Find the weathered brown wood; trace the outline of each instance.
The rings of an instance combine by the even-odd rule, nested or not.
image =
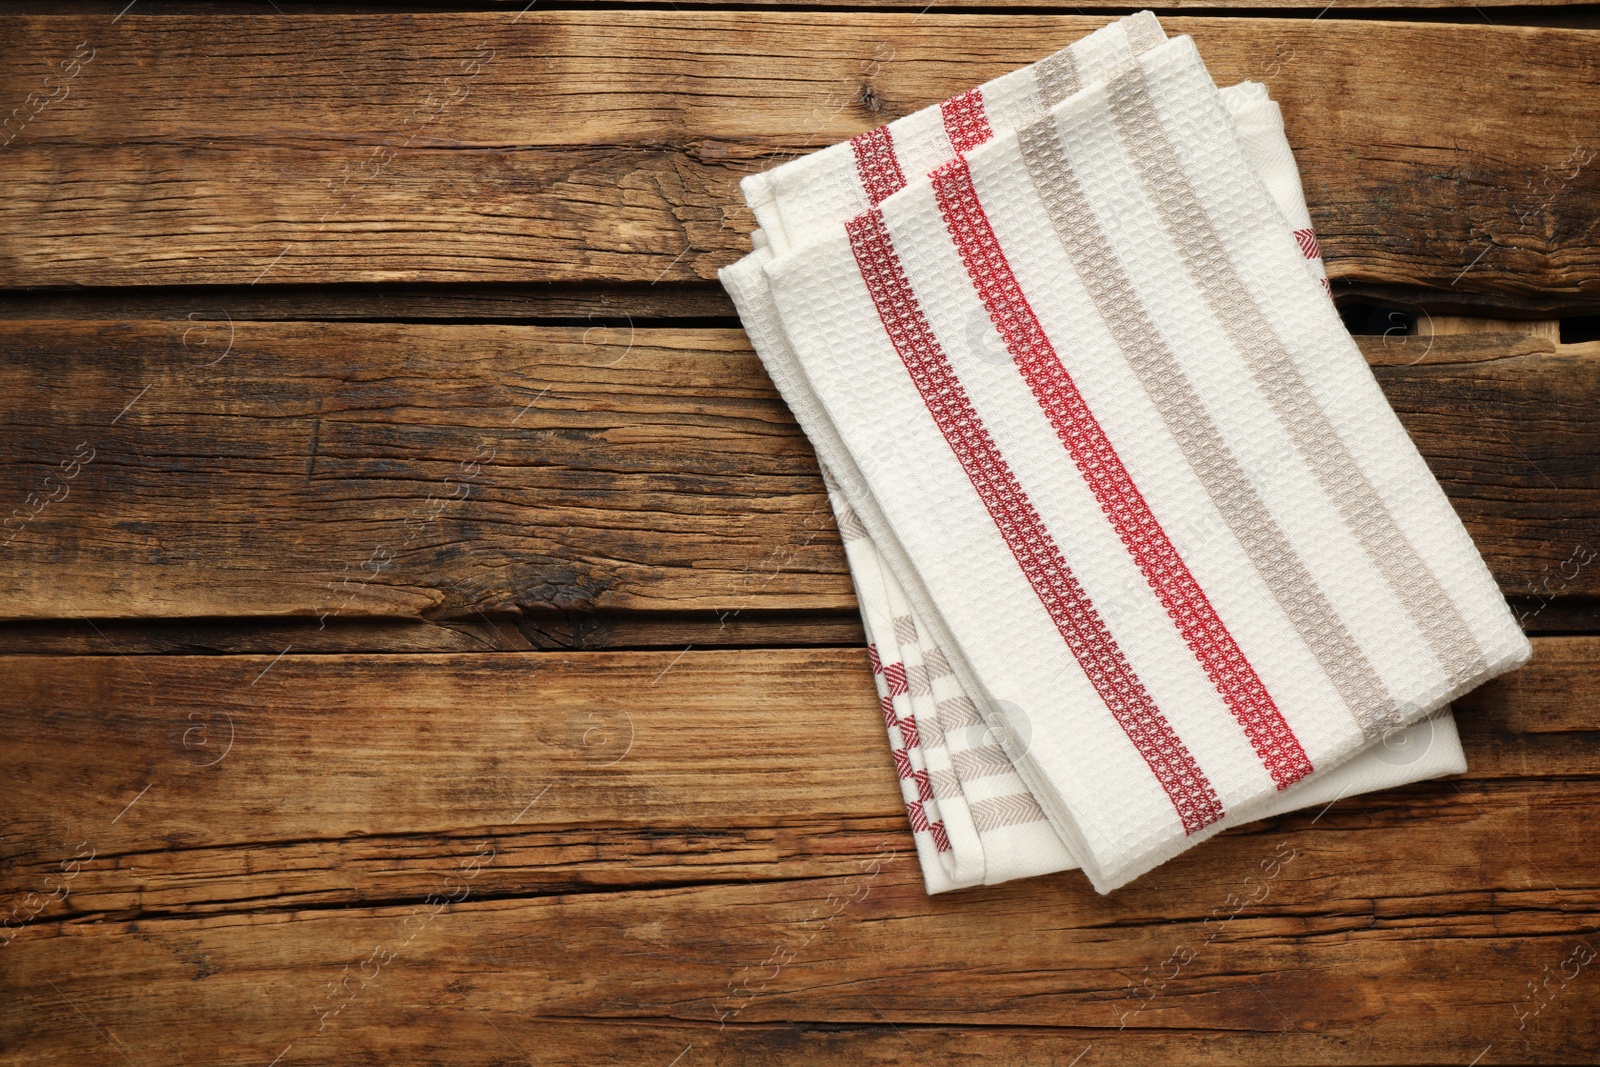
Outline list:
[[[464,857],[493,856],[473,880],[475,895],[499,898],[549,896],[714,883],[768,883],[850,875],[861,859],[888,847],[910,857],[914,847],[903,813],[762,823],[759,812],[745,807],[743,821],[729,825],[709,821],[653,826],[465,827],[451,834],[380,829],[358,836],[202,843],[173,848],[163,841],[102,853],[87,837],[40,861],[23,856],[0,888],[2,942],[30,924],[273,912],[422,899]],[[1522,888],[1551,878],[1570,884],[1592,837],[1586,815],[1600,803],[1600,788],[1591,781],[1479,780],[1414,785],[1402,791],[1346,798],[1325,813],[1316,809],[1242,831],[1160,870],[1138,891],[1120,891],[1103,915],[1124,920],[1143,918],[1155,903],[1168,920],[1200,919],[1174,890],[1203,888],[1237,864],[1239,855],[1266,834],[1282,835],[1340,857],[1341,871],[1323,886],[1324,901],[1447,895],[1464,908],[1490,890]],[[1545,856],[1555,871],[1514,852],[1498,861],[1486,884],[1482,856],[1505,849],[1506,835],[1534,816],[1550,822]],[[1424,847],[1432,858],[1420,869],[1395,863],[1400,855]],[[1053,878],[1089,892],[1080,876],[1065,872]],[[894,800],[874,796],[866,808],[890,810]],[[61,862],[82,861],[72,878],[64,877]],[[280,829],[293,833],[304,821],[285,818]],[[1277,903],[1302,909],[1315,901],[1304,898]],[[373,813],[374,825],[405,813]]]
[[[291,614],[324,618],[367,615],[470,615],[473,611],[590,607],[662,609],[848,608],[850,584],[811,451],[751,355],[742,332],[306,324],[177,323],[112,326],[16,324],[5,332],[13,356],[0,371],[16,504],[38,514],[16,535],[0,590],[13,616]],[[70,484],[56,467],[89,456]],[[23,500],[30,493],[67,493],[57,504]]]
[[[738,331],[181,321],[134,323],[13,322],[0,325],[0,419],[8,428],[0,481],[8,495],[0,612],[17,619],[242,616],[474,618],[477,613],[559,610],[850,610],[854,597],[813,454]],[[1510,337],[1504,351],[1537,353],[1487,360],[1482,337],[1365,338],[1372,359],[1418,363],[1378,367],[1379,377],[1508,593],[1546,598],[1600,593],[1600,568],[1592,563],[1600,501],[1600,364],[1591,349]]]
[[[102,852],[215,844],[219,830],[237,840],[331,840],[404,826],[404,833],[450,836],[478,826],[630,828],[751,826],[747,811],[763,808],[757,826],[892,814],[897,791],[878,720],[863,648],[843,650],[407,656],[7,657],[3,705],[10,739],[52,751],[18,762],[7,780],[8,858],[19,860],[26,823],[27,852],[52,852],[57,838],[107,835]],[[71,784],[94,780],[92,793]]]
[[[1100,1062],[1118,1062],[1121,1044],[1188,1051],[1186,1062],[1466,1063],[1492,1045],[1506,1062],[1587,1062],[1596,1049],[1595,999],[1585,995],[1586,969],[1534,1017],[1526,984],[1556,971],[1577,945],[1592,945],[1597,895],[1590,880],[1550,889],[1510,890],[1472,902],[1423,898],[1324,909],[1317,896],[1343,858],[1290,847],[1268,893],[1304,896],[1310,906],[1222,922],[1243,883],[1283,840],[1256,838],[1230,878],[1218,877],[1194,909],[1217,920],[1107,922],[1099,902],[1050,879],[984,891],[965,901],[926,898],[904,854],[889,856],[878,873],[771,885],[736,885],[521,901],[467,900],[433,916],[431,904],[47,927],[23,934],[9,947],[3,1012],[21,1064],[115,1060],[85,1018],[114,1034],[133,1062],[176,1062],[212,1051],[225,1024],[232,1063],[264,1064],[291,1045],[295,1062],[358,1062],[392,1058],[433,1062],[629,1060],[607,1029],[581,1023],[655,1024],[674,1036],[665,1056],[733,1029],[724,1057],[741,1048],[792,1055],[805,1037],[785,1023],[904,1027],[901,1056],[911,1060],[923,1026],[1073,1028],[1075,1043],[1055,1037],[1062,1064],[1097,1042]],[[184,1005],[184,1027],[144,1009],[153,998]],[[1166,961],[1168,979],[1137,1013],[1145,966],[1155,987]],[[442,1047],[462,1032],[477,1034],[470,1056]],[[778,1027],[764,1039],[743,1027]]]
[[[12,753],[0,894],[9,907],[48,886],[65,859],[95,853],[37,919],[300,908],[420,897],[442,868],[487,840],[500,859],[475,882],[480,893],[502,896],[711,881],[775,880],[838,875],[885,840],[911,848],[863,649],[803,650],[440,656],[14,657],[0,658],[0,721]],[[1415,786],[1398,795],[1351,797],[1327,811],[1278,820],[1285,832],[1319,829],[1373,896],[1420,896],[1417,867],[1388,864],[1428,834],[1426,873],[1451,870],[1451,893],[1483,890],[1464,877],[1531,808],[1550,805],[1543,876],[1565,884],[1586,862],[1587,821],[1574,813],[1600,802],[1600,684],[1592,672],[1600,638],[1538,638],[1534,664],[1460,701],[1457,715],[1471,767],[1467,782]],[[1205,885],[1235,854],[1211,844],[1151,876],[1155,886]],[[1499,857],[1500,888],[1522,888],[1534,871],[1515,855]],[[1124,892],[1114,898],[1140,915],[1146,898]]]
[[[15,18],[7,47],[14,55],[70,61],[81,43],[95,56],[70,81],[41,84],[44,67],[17,62],[0,75],[4,99],[37,98],[5,152],[12,177],[0,206],[0,285],[358,281],[705,280],[748,247],[736,179],[794,153],[842,139],[1054,50],[1106,18],[893,13],[532,11],[525,14],[138,18]],[[1281,101],[1334,279],[1600,306],[1600,256],[1594,239],[1600,183],[1585,136],[1600,120],[1595,31],[1306,19],[1171,19],[1170,31],[1195,35],[1218,83],[1263,79]],[[1515,72],[1510,83],[1481,76],[1482,70]]]
[[[1105,899],[1070,874],[928,899],[909,850],[862,651],[415,657],[10,657],[0,662],[0,713],[16,754],[0,896],[12,907],[55,890],[67,898],[9,929],[0,985],[1,1062],[270,1062],[334,1063],[376,1059],[477,1063],[524,1048],[531,1063],[628,1059],[661,1046],[741,1063],[758,1054],[836,1063],[893,1058],[888,1033],[946,1057],[973,1041],[1029,1059],[1156,1052],[1214,1062],[1445,1062],[1495,1047],[1506,1061],[1586,1062],[1598,1047],[1592,970],[1527,992],[1600,937],[1600,894],[1583,816],[1600,802],[1595,639],[1539,639],[1533,665],[1465,699],[1458,708],[1474,770],[1467,781],[1419,786],[1235,830]],[[185,1026],[168,1026],[151,1004],[182,1003]],[[234,742],[211,766],[226,720]]]
[[[1594,657],[1600,650],[1600,639],[1584,637],[1536,638],[1535,661],[1523,669],[1495,680],[1457,701],[1454,706],[1464,745],[1469,750],[1469,776],[1478,778],[1487,773],[1542,775],[1584,772],[1578,762],[1564,762],[1575,752],[1585,749],[1600,756],[1600,687],[1594,671]]]
[[[1466,1062],[1493,1046],[1506,1061],[1587,1062],[1597,1049],[1596,999],[1586,995],[1600,901],[1590,864],[1564,863],[1565,884],[1550,885],[1536,872],[1564,857],[1541,828],[1577,814],[1551,798],[1483,815],[1463,804],[1462,824],[1501,825],[1487,855],[1437,860],[1430,836],[1374,865],[1339,834],[1243,834],[1215,850],[1229,859],[1199,885],[1147,887],[1102,899],[1063,878],[1040,879],[934,900],[924,895],[910,856],[889,846],[862,857],[850,876],[503,901],[473,896],[474,880],[447,866],[427,898],[388,906],[112,922],[36,924],[9,944],[0,1010],[18,1063],[81,1062],[113,1041],[131,1062],[173,1062],[213,1054],[225,1025],[227,1063],[378,1061],[481,1062],[485,1052],[503,1062],[632,1061],[647,1024],[670,1057],[706,1041],[719,1061],[747,1062],[751,1053],[851,1063],[849,1039],[809,1040],[807,1025],[890,1027],[903,1038],[902,1062],[944,1026],[1030,1028],[1034,1054],[1054,1049],[1065,1063],[1088,1047],[1105,1063],[1142,1048],[1193,1062]],[[1414,893],[1375,901],[1368,892],[1391,888],[1393,870],[1404,869]],[[148,1010],[150,1003],[183,1004],[184,1027]],[[1527,987],[1563,969],[1556,977],[1536,1002]],[[480,1034],[466,1056],[461,1033]]]
[[[271,1035],[241,1050],[205,1050],[208,1063],[256,1067],[287,1048],[282,1065],[411,1062],[445,1065],[510,1065],[582,1062],[696,1064],[730,1067],[757,1064],[881,1065],[994,1063],[1092,1067],[1132,1062],[1180,1063],[1238,1067],[1279,1067],[1283,1064],[1467,1063],[1485,1047],[1459,1051],[1473,1039],[1459,1022],[1446,1034],[1404,1027],[1392,1016],[1373,1031],[1323,1033],[1300,1018],[1291,1022],[1278,1015],[1252,1026],[1131,1030],[993,1025],[915,1024],[872,1008],[884,998],[870,985],[857,995],[865,1019],[845,1022],[799,1018],[763,1023],[686,1023],[680,1020],[534,1019],[497,998],[483,1004],[482,988],[460,981],[444,987],[401,970],[392,984],[384,978],[385,1004],[336,1029],[273,1050],[266,1042],[286,1031],[269,1022],[255,1030]],[[76,1024],[80,1030],[19,1064],[79,1064],[90,1053],[123,1063],[103,1042],[92,1046],[94,1032],[65,1000],[34,997],[27,1004],[63,1029]],[[1554,1023],[1557,1032],[1501,1042],[1505,1063],[1587,1063],[1590,1047],[1581,1029],[1570,1052],[1562,1046],[1584,1019]],[[1257,977],[1255,986],[1236,976],[1218,994],[1267,1006],[1277,1002],[1283,985]],[[264,1021],[268,1010],[251,1005],[243,1015],[207,1001],[204,1026],[219,1033],[227,1023]],[[1426,1005],[1407,1000],[1395,1010],[1421,1018],[1439,1002],[1454,1006],[1449,989],[1431,982],[1416,991],[1434,998]],[[1497,1001],[1487,1005],[1468,1003],[1460,1011],[1500,1019],[1509,1009]],[[184,1046],[170,1033],[150,1039],[157,1057]],[[1462,961],[1463,970],[1476,974],[1503,964],[1501,957]],[[269,992],[293,998],[288,977],[271,976]],[[1342,969],[1327,979],[1341,985],[1354,968]],[[1289,987],[1310,1001],[1309,992],[1299,983]],[[497,981],[515,987],[514,978],[496,976]],[[1559,963],[1566,951],[1550,946]],[[97,1000],[112,999],[97,989]]]
[[[1377,367],[1377,377],[1392,405],[1423,453],[1486,558],[1498,559],[1526,547],[1540,562],[1513,580],[1502,570],[1502,586],[1508,593],[1532,597],[1542,604],[1559,595],[1591,593],[1600,574],[1600,446],[1600,425],[1582,431],[1572,424],[1569,402],[1593,387],[1600,364],[1600,344],[1558,346],[1553,355],[1531,355],[1451,366],[1446,362]],[[1517,502],[1524,485],[1560,486],[1561,513]],[[1450,337],[1410,339],[1432,343],[1431,361]],[[1469,348],[1487,335],[1460,335]],[[1600,396],[1589,394],[1584,404],[1592,406]],[[1555,438],[1568,438],[1567,444],[1552,446]]]

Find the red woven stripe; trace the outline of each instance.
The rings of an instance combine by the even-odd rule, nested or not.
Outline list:
[[[941,103],[941,113],[945,129],[952,147],[958,155],[967,152],[988,140],[993,136],[979,89],[974,88]]]
[[[1189,834],[1223,817],[1223,808],[1211,784],[1137,678],[979,417],[919,305],[892,242],[881,211],[874,208],[846,224],[856,262],[885,329],[932,416],[1034,590],[1092,685],[1164,788]]]
[[[908,714],[898,720],[898,725],[907,748],[920,748],[920,738],[917,723],[914,715]]]
[[[1316,259],[1320,257],[1320,249],[1313,230],[1308,228],[1293,230],[1293,235],[1302,251],[1306,259]]]
[[[875,205],[905,186],[906,182],[893,146],[892,136],[887,126],[881,126],[853,138],[850,143],[853,151],[861,184],[871,203]]]
[[[893,663],[884,668],[884,673],[890,695],[900,695],[908,692],[908,686],[906,672],[903,663]]]
[[[875,675],[887,675],[889,682],[876,678],[880,694],[880,704],[887,728],[899,728],[906,747],[892,749],[892,757],[898,777],[915,783],[919,801],[906,804],[913,830],[931,832],[937,850],[943,852],[952,850],[946,829],[941,821],[928,822],[921,803],[934,799],[930,775],[926,770],[918,771],[913,769],[908,750],[920,744],[915,716],[907,715],[903,720],[897,717],[890,691],[897,677],[900,688],[896,692],[907,692],[904,664],[892,664],[886,671],[882,664],[875,645],[869,643],[868,652]]]
[[[1044,332],[1001,247],[975,189],[967,163],[960,158],[934,171],[933,184],[939,208],[974,286],[1022,376],[1125,546],[1280,789],[1304,778],[1313,768],[1303,748],[1239,646],[1161,527]]]

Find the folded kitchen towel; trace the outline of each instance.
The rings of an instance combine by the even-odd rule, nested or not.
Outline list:
[[[827,473],[831,462],[849,463],[798,373],[767,293],[758,253],[722,272],[759,353],[816,445],[856,585],[892,751],[929,892],[1059,870],[1076,866],[970,699],[955,681],[942,651],[927,637],[861,522]],[[1338,797],[1464,771],[1465,761],[1448,708],[1430,720],[1386,735],[1383,744],[1283,792],[1271,813],[1325,805]],[[1011,99],[1012,107],[986,110],[993,129],[1038,117],[1060,70],[1071,70],[1074,85],[1093,82],[1131,63],[1133,54],[1165,39],[1152,15],[1142,13],[1116,23],[1021,73],[979,87],[980,98]],[[1279,112],[1260,85],[1245,83],[1222,92],[1244,150],[1291,225],[1315,278],[1326,285]],[[946,161],[954,151],[927,127],[963,113],[948,102],[859,138],[933,142],[920,156],[930,165]],[[785,170],[806,167],[814,178],[827,171],[828,152],[746,181],[746,188],[771,224],[782,205],[773,191]],[[833,152],[834,173],[821,179],[850,190],[832,210],[843,212],[864,203],[865,179],[850,170],[874,157],[854,149]],[[1039,81],[1034,94],[998,86],[1030,77]],[[814,204],[797,219],[824,222],[827,205]],[[761,230],[751,236],[758,251],[769,247]],[[990,344],[997,358],[1006,359],[1002,347]]]
[[[829,462],[850,462],[838,456],[837,434],[814,424],[823,417],[801,381],[772,306],[761,267],[770,242],[760,229],[751,236],[758,252],[722,274],[764,362],[816,444],[858,594],[890,743],[928,890],[934,892],[1077,867],[975,707],[954,679],[943,653],[927,636],[861,522],[829,475]],[[1340,797],[1463,771],[1466,764],[1448,707],[1426,722],[1385,735],[1383,744],[1331,772],[1317,774],[1281,794],[1269,814],[1325,805]],[[1280,113],[1260,84],[1244,83],[1221,92],[1246,154],[1292,226],[1314,277],[1326,285]],[[1117,22],[1019,75],[1049,81],[1052,70],[1069,69],[1080,88],[1132,63],[1133,55],[1165,39],[1153,15],[1142,13]],[[750,179],[744,184],[770,223],[781,218],[780,180],[789,168],[808,167],[813,178],[850,190],[830,210],[846,211],[862,203],[867,180],[850,170],[872,155],[834,152],[831,166],[845,171],[824,176],[827,152]],[[948,160],[955,152],[927,128],[961,113],[949,101],[857,139],[933,142],[919,154],[929,166]],[[1011,99],[1012,106],[987,113],[992,129],[1037,118],[1049,93],[998,89],[1020,77],[1014,74],[979,87],[979,98]],[[815,204],[795,218],[815,223],[826,218],[827,204]],[[991,355],[1008,359],[991,335]],[[988,320],[980,315],[975,325],[987,330]]]
[[[972,798],[983,748],[1001,747],[1032,801],[1066,843],[1043,866],[1079,861],[1105,891],[1222,826],[1267,813],[1319,780],[1368,789],[1375,777],[1338,764],[1528,653],[1470,543],[1385,404],[1304,261],[1308,253],[1246,154],[1245,122],[1224,105],[1186,39],[1140,50],[1138,63],[1063,98],[1044,119],[996,136],[983,93],[966,95],[946,144],[972,153],[899,190],[862,188],[882,205],[794,247],[795,216],[764,224],[767,250],[796,249],[763,264],[771,293],[730,271],[742,312],[770,295],[784,318],[780,328],[745,317],[762,357],[780,348],[799,362],[773,373],[800,418],[899,590],[874,590],[873,602],[908,606],[877,627],[922,660],[884,665],[886,719],[908,759],[934,723],[945,741],[967,716],[998,744],[926,746],[908,778],[928,807],[963,809],[961,826],[1028,814],[1004,795]],[[892,706],[920,689],[928,719]],[[948,878],[965,884],[974,874],[955,861]]]

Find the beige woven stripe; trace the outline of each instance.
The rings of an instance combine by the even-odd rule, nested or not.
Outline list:
[[[1215,225],[1189,181],[1155,109],[1141,69],[1135,67],[1110,82],[1110,104],[1128,153],[1189,270],[1222,327],[1247,361],[1254,379],[1277,411],[1279,419],[1325,491],[1435,653],[1447,677],[1448,690],[1486,669],[1486,661],[1461,613],[1391,514],[1312,394],[1287,349],[1227,255]]]
[[[909,693],[914,696],[927,696],[932,695],[932,688],[927,666],[920,664],[906,665],[905,669]]]
[[[1394,709],[1394,700],[1283,531],[1267,509],[1154,322],[1150,318],[1108,240],[1074,172],[1054,122],[1047,119],[1019,130],[1019,145],[1033,185],[1060,240],[1096,308],[1202,486],[1303,641],[1324,669],[1366,737],[1376,725],[1371,709]]]
[[[924,662],[929,672],[930,679],[951,676],[953,672],[944,653],[936,646],[932,646],[924,651]]]
[[[916,643],[917,639],[917,629],[914,618],[910,615],[901,615],[893,618],[893,627],[896,638],[903,645]]]
[[[960,776],[953,770],[942,769],[929,771],[929,782],[935,797],[942,800],[952,799],[963,796]]]
[[[1083,84],[1071,46],[1060,50],[1032,66],[1038,97],[1047,110],[1080,90]],[[1146,11],[1125,18],[1119,22],[1132,56],[1140,55],[1164,43],[1167,37],[1154,13]]]
[[[1142,11],[1123,20],[1123,26],[1131,48],[1136,55],[1146,52],[1164,43],[1166,39],[1165,34],[1157,18],[1152,12]]]
[[[855,512],[847,506],[842,505],[836,508],[836,523],[843,541],[852,541],[868,537],[866,528]]]
[[[1070,47],[1058,51],[1035,64],[1033,68],[1038,95],[1046,108],[1051,107],[1077,92],[1081,84]]]
[[[984,721],[972,701],[965,694],[939,701],[936,706],[944,731],[965,728],[980,724]]]
[[[954,767],[961,780],[968,781],[1000,774],[1013,773],[1014,767],[1001,747],[995,744],[987,744],[967,750],[952,753],[951,760]]]
[[[980,833],[1008,826],[1044,821],[1045,817],[1031,793],[1021,793],[975,801],[971,806],[973,821]]]

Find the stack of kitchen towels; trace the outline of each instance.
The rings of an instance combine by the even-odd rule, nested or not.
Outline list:
[[[1457,516],[1389,407],[1333,307],[1278,108],[1257,83],[1217,90],[1189,37],[1169,39],[1147,11],[1113,23],[1039,62],[852,139],[746,179],[741,187],[758,221],[753,253],[721,274],[763,363],[817,451],[858,592],[888,736],[929,893],[1079,867],[1107,893],[1228,826],[1466,769],[1448,701],[1528,659],[1531,650]]]

